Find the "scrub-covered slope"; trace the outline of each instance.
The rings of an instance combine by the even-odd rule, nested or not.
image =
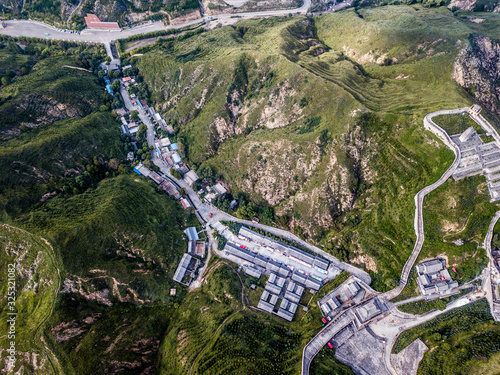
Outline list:
[[[498,30],[491,26],[499,21],[496,14],[490,14],[487,21],[479,24],[457,16],[445,8],[431,9],[417,5],[354,9],[307,19],[270,19],[240,22],[236,26],[217,29],[174,43],[163,41],[136,61],[153,93],[152,97],[168,121],[174,125],[181,150],[194,167],[211,167],[230,184],[233,196],[242,191],[261,207],[272,206],[276,214],[276,222],[313,241],[319,242],[339,257],[363,264],[368,268],[395,279],[386,283],[393,285],[413,245],[413,196],[418,190],[436,180],[452,160],[452,153],[442,147],[422,126],[422,116],[435,110],[469,105],[471,100],[452,78],[454,64],[460,51],[468,45],[470,32],[491,38],[498,37]]]

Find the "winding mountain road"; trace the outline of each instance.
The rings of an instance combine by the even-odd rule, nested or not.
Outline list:
[[[423,246],[424,240],[423,203],[425,196],[432,192],[447,181],[452,175],[454,171],[458,166],[460,162],[461,155],[459,147],[453,142],[448,134],[431,119],[437,116],[451,114],[456,114],[466,112],[469,108],[462,108],[453,110],[445,110],[434,112],[425,116],[424,121],[424,127],[432,132],[442,140],[455,154],[455,159],[452,164],[436,182],[423,188],[415,196],[415,210],[414,227],[417,239],[411,254],[404,265],[399,285],[395,288],[383,294],[384,299],[388,301],[396,297],[401,293],[408,281],[410,272]]]
[[[395,288],[378,296],[387,302],[396,297],[401,293],[408,281],[410,272],[419,255],[424,243],[423,203],[425,196],[432,192],[447,181],[452,175],[454,171],[458,166],[460,161],[461,155],[459,147],[453,142],[447,133],[432,120],[435,117],[441,115],[462,113],[468,110],[468,108],[459,108],[461,109],[439,111],[426,115],[424,119],[424,127],[432,132],[442,140],[455,154],[455,158],[452,164],[436,182],[421,189],[414,197],[415,203],[415,212],[414,227],[417,238],[412,253],[404,265],[399,285]],[[302,375],[309,375],[309,367],[314,357],[319,351],[332,337],[332,333],[338,332],[338,326],[341,322],[337,319],[331,322],[308,343],[303,349]],[[387,371],[391,374],[395,375],[395,372],[390,361],[390,351],[399,331],[399,327],[397,327],[395,332],[390,335],[386,348],[387,353],[384,353],[384,359]],[[416,320],[415,325],[420,324],[425,321],[420,318]],[[450,309],[458,307],[459,303],[450,304]],[[345,314],[350,314],[350,309]],[[430,318],[427,314],[425,318]]]

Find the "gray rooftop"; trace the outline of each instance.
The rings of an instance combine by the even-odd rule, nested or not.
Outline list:
[[[232,243],[228,242],[225,246],[224,249],[226,252],[242,259],[253,263],[255,258],[255,255],[251,252],[247,250],[243,249],[236,245]]]
[[[182,281],[187,271],[192,258],[189,254],[185,253],[182,258],[178,266],[174,275],[173,280],[182,283]]]
[[[262,300],[260,300],[257,307],[265,311],[272,313],[274,308],[274,305],[271,304]]]
[[[253,277],[260,278],[262,274],[262,272],[252,267],[244,267],[244,270],[245,274],[246,274]]]
[[[184,230],[184,231],[187,236],[189,241],[194,240],[196,241],[199,240],[198,234],[196,228],[194,227],[190,227]]]
[[[293,317],[294,314],[286,310],[284,310],[280,308],[278,311],[277,315],[287,320],[288,321],[292,321]]]
[[[271,292],[271,293],[279,295],[281,292],[281,288],[277,286],[274,284],[268,282],[265,287],[265,289]]]

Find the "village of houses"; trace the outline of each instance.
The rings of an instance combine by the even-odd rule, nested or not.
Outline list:
[[[195,227],[190,227],[184,231],[188,241],[188,249],[180,261],[173,279],[187,287],[196,277],[196,272],[205,256],[208,244],[205,240],[200,238]],[[191,170],[179,154],[179,148],[177,143],[171,141],[168,135],[155,139],[153,150],[157,157],[164,162],[166,166],[177,171],[186,184],[192,187],[199,178],[195,171]],[[136,159],[134,152],[130,151],[127,155],[127,160],[132,162],[134,172],[152,180],[164,191],[175,199],[179,201],[184,209],[189,209],[193,207],[188,198],[181,195],[181,188],[161,172],[146,167],[141,161]],[[136,110],[147,116],[156,129],[156,133],[174,135],[174,130],[152,106],[148,106],[145,101],[139,98],[134,94],[129,92],[130,87],[138,85],[134,77],[125,75],[119,79],[121,87],[125,89],[129,95],[130,101]],[[121,121],[120,129],[123,134],[131,137],[131,143],[137,152],[136,140],[142,120],[133,121],[130,110],[123,107],[115,110]],[[199,194],[203,194],[204,199],[209,202],[218,195],[224,195],[228,191],[222,182],[218,182],[211,186],[206,186]],[[112,71],[120,71],[125,72],[133,66],[128,65],[121,68],[116,59],[110,63],[101,65],[108,74]],[[106,92],[112,96],[116,94],[111,87],[112,83],[109,77],[105,75],[104,79]],[[170,294],[175,295],[176,291],[172,289]]]

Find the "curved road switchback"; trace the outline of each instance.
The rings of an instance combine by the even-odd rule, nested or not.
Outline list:
[[[461,108],[453,110],[445,110],[434,112],[425,116],[424,121],[424,127],[432,132],[442,140],[455,154],[455,159],[452,164],[439,179],[434,183],[425,187],[415,195],[415,210],[414,227],[417,238],[412,253],[404,265],[399,285],[394,289],[383,294],[383,297],[387,300],[391,300],[399,295],[408,281],[410,272],[423,246],[424,240],[423,203],[425,196],[433,191],[447,181],[452,175],[454,171],[458,166],[460,161],[461,155],[459,147],[453,142],[448,134],[431,119],[439,115],[456,114],[466,112],[469,108]]]
[[[415,212],[414,227],[417,238],[412,253],[404,265],[399,285],[395,288],[387,292],[380,295],[381,300],[389,301],[399,295],[408,281],[410,272],[423,246],[424,240],[423,203],[425,196],[436,189],[447,181],[452,175],[454,171],[459,165],[461,154],[459,147],[453,142],[448,134],[443,129],[433,122],[433,118],[440,115],[455,114],[465,112],[469,108],[459,108],[461,109],[439,111],[426,115],[424,119],[424,127],[432,132],[440,138],[455,154],[455,158],[452,164],[437,181],[432,184],[425,187],[415,195]],[[310,364],[315,356],[319,351],[331,338],[330,332],[337,332],[339,323],[337,318],[336,320],[328,323],[326,327],[315,336],[304,348],[303,353],[302,370],[301,375],[308,375]],[[387,347],[388,353],[384,354],[386,368],[389,373],[394,374],[394,370],[389,360],[390,356],[390,350],[394,341],[389,341]],[[456,304],[450,304],[451,307]],[[427,319],[430,316],[426,315]]]

